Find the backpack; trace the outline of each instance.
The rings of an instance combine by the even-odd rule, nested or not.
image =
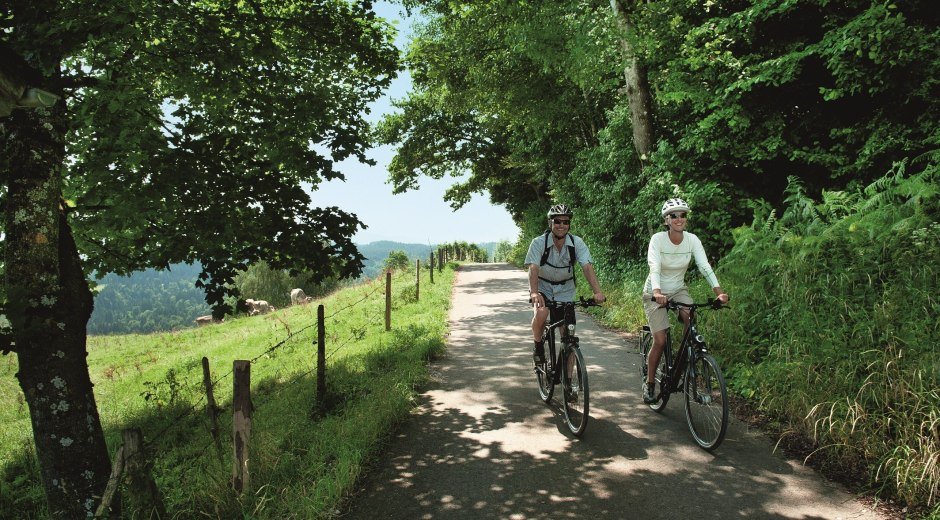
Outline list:
[[[539,276],[539,279],[544,281],[552,285],[561,285],[566,283],[570,280],[574,280],[575,276],[575,272],[574,268],[576,261],[576,249],[574,245],[574,235],[568,234],[571,239],[571,244],[567,246],[569,255],[569,263],[568,267],[572,277],[561,281],[552,281]],[[544,235],[545,247],[539,263],[540,266],[548,265],[554,268],[562,268],[565,266],[558,266],[548,263],[548,259],[551,247],[553,247],[553,244],[549,244],[548,238],[551,233],[549,229]]]

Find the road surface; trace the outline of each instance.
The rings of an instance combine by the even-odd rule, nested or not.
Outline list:
[[[432,366],[432,383],[422,392],[419,407],[397,433],[341,516],[350,519],[554,518],[721,519],[884,519],[835,483],[828,482],[808,468],[775,454],[770,439],[734,419],[723,443],[713,454],[698,448],[690,436],[680,398],[672,399],[662,414],[653,413],[640,399],[639,354],[631,337],[596,326],[588,315],[579,312],[577,331],[589,370],[591,417],[581,440],[569,434],[557,401],[548,406],[539,399],[531,360],[531,310],[526,302],[528,288],[525,272],[506,264],[470,264],[459,271],[454,292],[447,354]]]

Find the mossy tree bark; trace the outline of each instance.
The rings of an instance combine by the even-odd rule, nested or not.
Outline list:
[[[653,121],[653,105],[647,69],[638,59],[630,39],[632,33],[636,30],[630,19],[627,8],[622,0],[611,0],[611,5],[622,33],[619,39],[625,66],[624,70],[625,88],[631,110],[631,118],[633,133],[633,143],[642,164],[647,165],[655,136]]]
[[[55,518],[83,518],[93,513],[110,474],[110,465],[87,365],[86,326],[92,312],[93,298],[81,267],[78,251],[69,227],[61,192],[61,172],[64,162],[65,108],[58,106],[51,110],[17,111],[4,121],[0,136],[6,154],[7,184],[4,257],[7,298],[5,313],[11,325],[13,351],[18,355],[19,369],[17,376],[29,407],[37,455],[50,514]]]

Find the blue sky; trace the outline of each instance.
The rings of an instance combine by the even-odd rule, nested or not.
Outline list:
[[[379,147],[368,151],[367,156],[376,161],[376,166],[371,166],[354,161],[345,161],[336,165],[337,169],[345,174],[346,180],[323,183],[310,195],[315,206],[336,206],[355,215],[369,227],[357,233],[353,241],[363,244],[380,240],[389,240],[406,243],[433,244],[460,241],[475,243],[505,240],[515,241],[518,230],[504,207],[491,204],[487,195],[475,195],[469,203],[455,212],[443,198],[444,192],[458,180],[451,178],[438,180],[422,177],[419,181],[420,189],[393,196],[391,184],[387,184],[387,166],[394,154],[393,147]],[[410,89],[410,79],[406,73],[394,81],[386,95],[373,104],[368,120],[376,121],[392,110],[390,99],[403,99]],[[399,35],[396,43],[402,50],[410,37],[411,21],[406,19],[402,7],[384,2],[376,2],[374,6],[378,15],[389,20],[398,20]]]

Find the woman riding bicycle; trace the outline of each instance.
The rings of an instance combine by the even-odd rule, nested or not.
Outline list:
[[[697,236],[685,231],[690,208],[682,199],[674,198],[666,201],[660,210],[667,230],[654,234],[651,238],[648,249],[648,262],[650,271],[645,283],[643,295],[643,304],[653,338],[653,343],[648,360],[647,380],[643,394],[644,403],[651,404],[655,401],[654,382],[655,371],[666,341],[669,322],[665,305],[668,300],[691,304],[692,300],[688,292],[684,278],[693,257],[699,270],[711,285],[715,294],[724,305],[729,297],[722,289],[707,259],[703,246]],[[682,310],[679,316],[688,325],[688,311]]]

